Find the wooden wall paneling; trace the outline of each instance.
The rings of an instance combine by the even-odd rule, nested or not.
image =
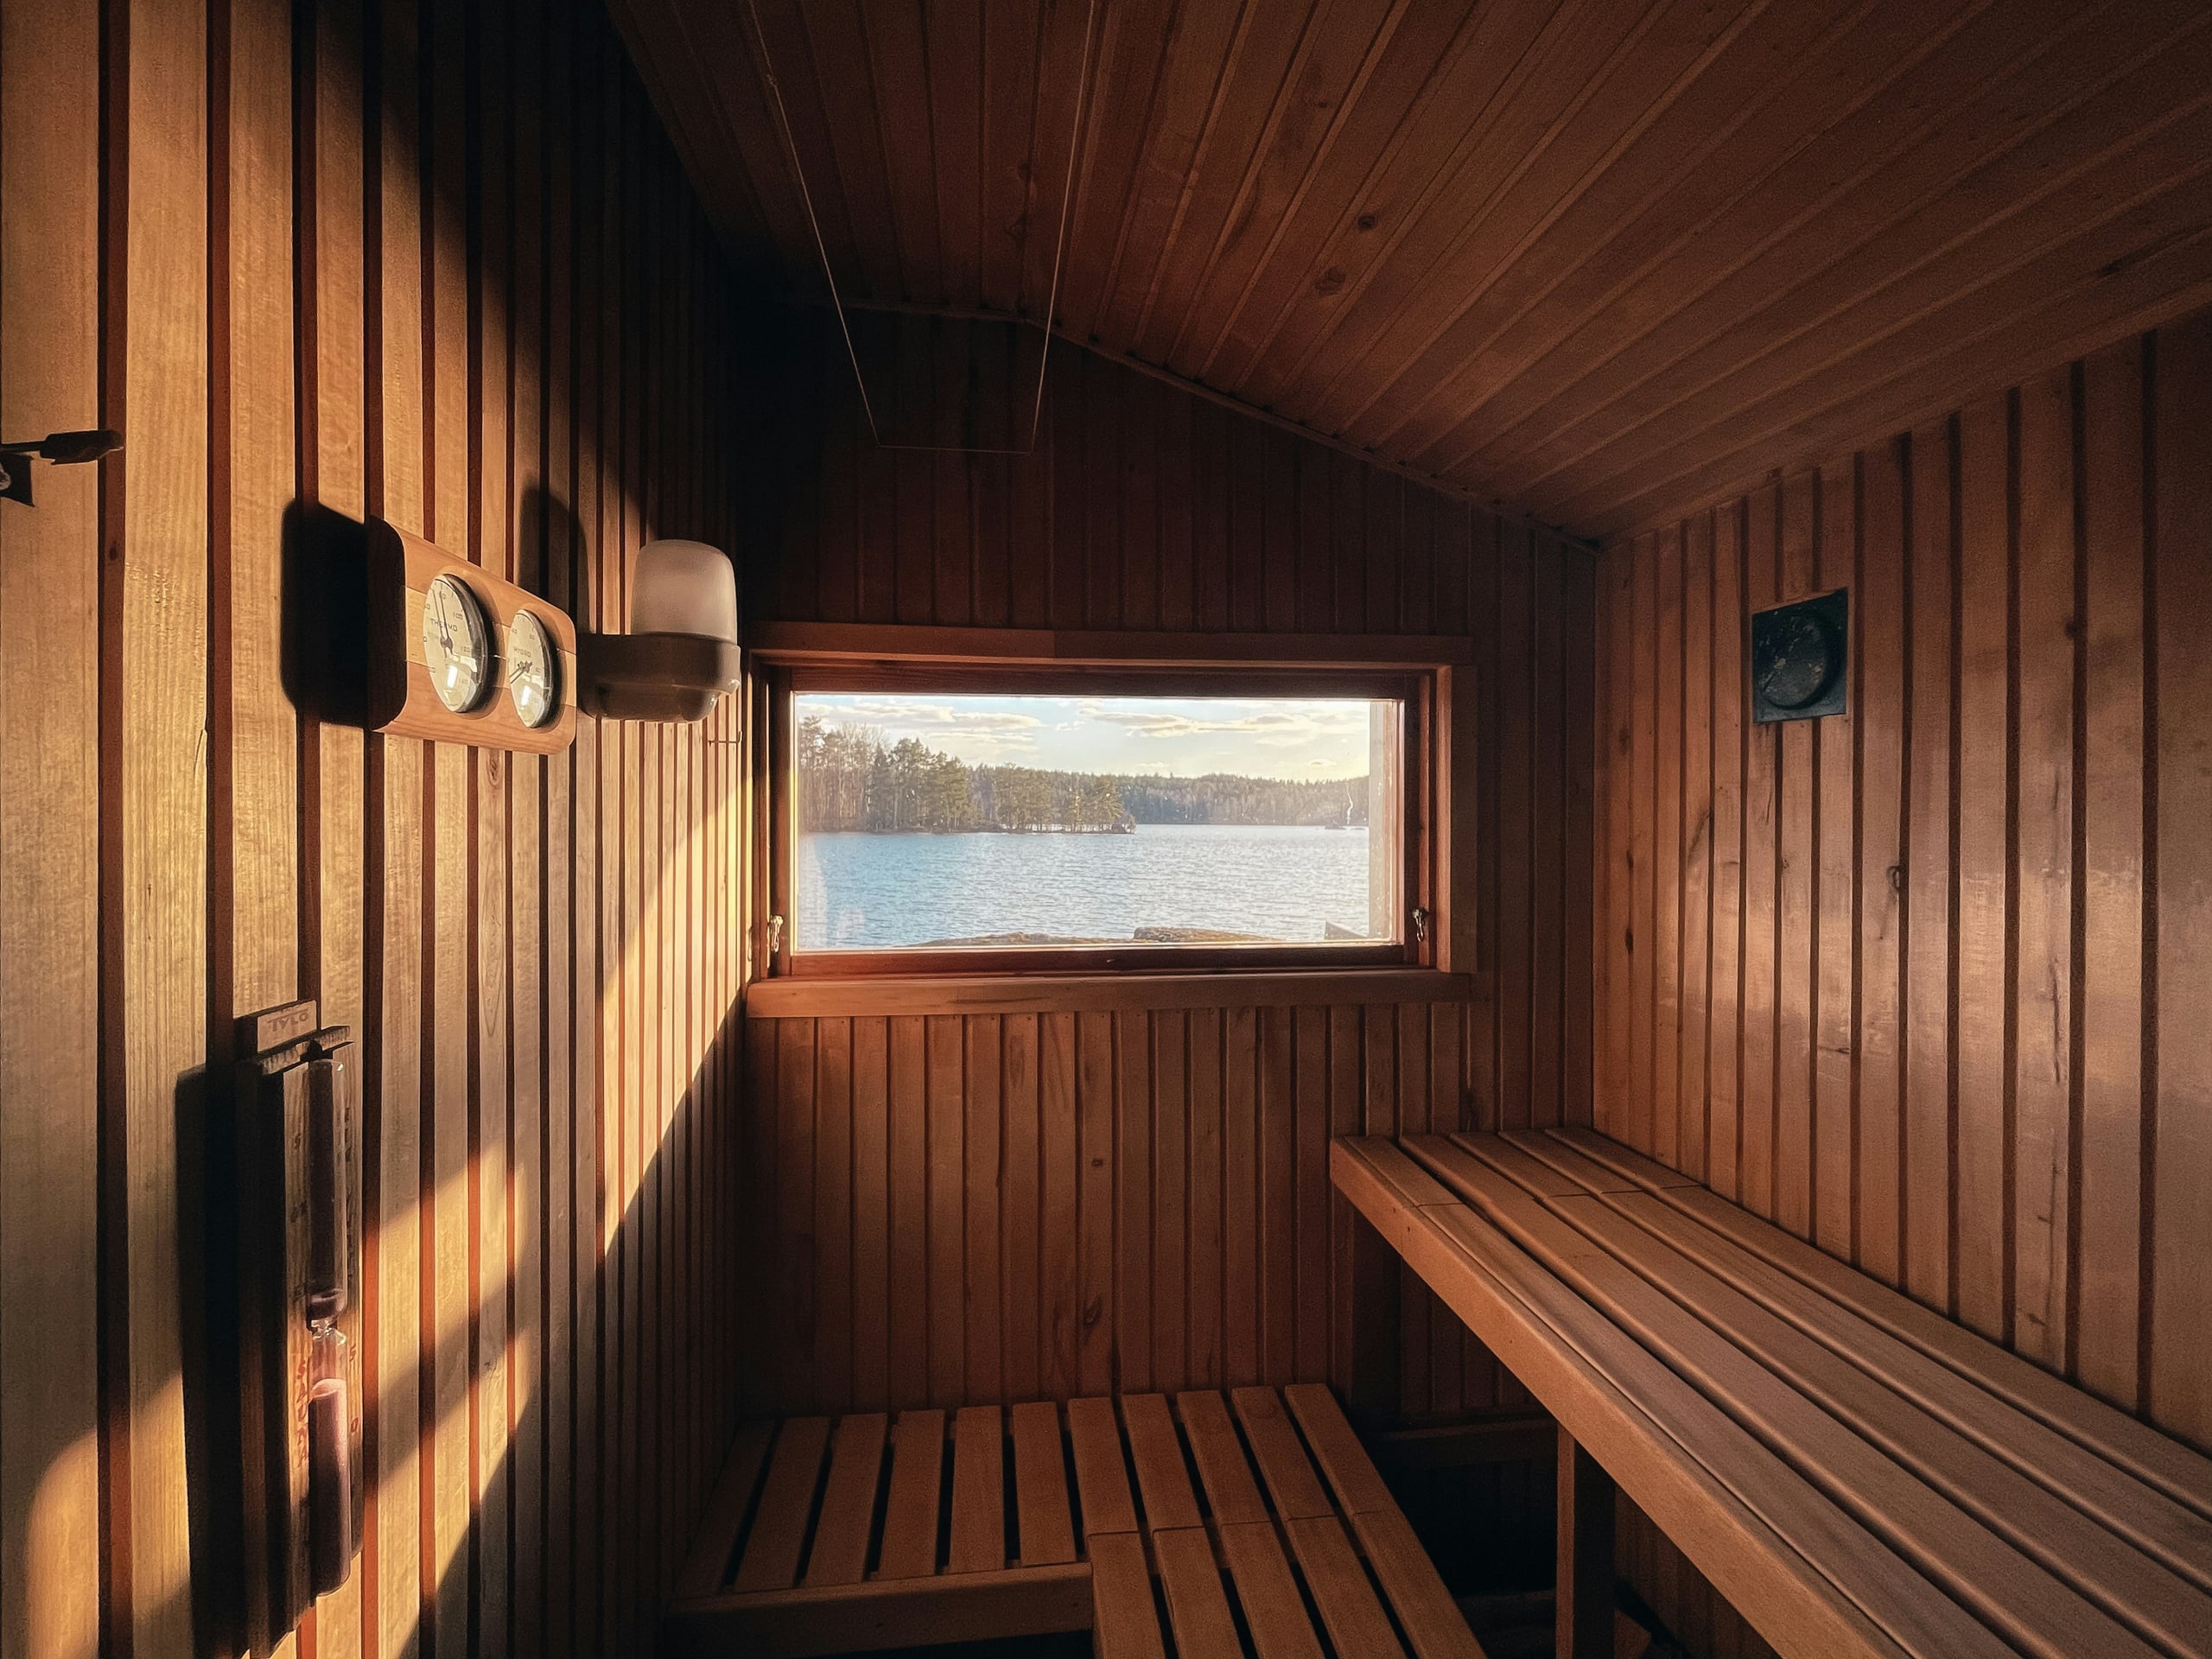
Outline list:
[[[664,525],[726,540],[728,504],[713,396],[721,268],[601,17],[588,8],[348,9],[126,7],[106,22],[70,9],[3,26],[0,155],[10,200],[39,202],[36,247],[0,213],[1,281],[41,284],[40,337],[0,330],[0,412],[56,429],[105,420],[130,436],[106,473],[43,475],[36,518],[10,518],[6,628],[40,630],[10,645],[0,691],[0,761],[20,783],[16,739],[34,669],[60,684],[78,647],[97,783],[6,832],[0,880],[11,893],[105,808],[94,848],[21,906],[53,943],[99,919],[73,959],[98,967],[103,1094],[0,1142],[0,1186],[67,1198],[74,1145],[85,1231],[50,1229],[52,1254],[11,1248],[0,1322],[16,1329],[25,1282],[99,1322],[109,1375],[70,1382],[77,1402],[105,1399],[86,1439],[41,1452],[56,1420],[14,1384],[0,1459],[9,1643],[181,1653],[223,1632],[237,1493],[187,1440],[220,1420],[222,1331],[196,1291],[207,1206],[193,1175],[235,1015],[306,991],[332,1020],[363,1027],[364,1280],[355,1314],[366,1528],[353,1581],[315,1611],[314,1651],[599,1650],[648,1630],[730,1408],[728,1322],[705,1246],[734,1090],[719,1053],[732,987],[709,975],[709,873],[738,849],[705,734],[581,734],[575,751],[545,764],[350,732],[289,699],[282,600],[316,544],[294,541],[309,511],[383,515],[545,592],[588,622],[620,613],[626,558]],[[92,982],[60,966],[0,1003],[0,1065],[20,1086],[28,1033],[38,1030],[49,1097],[69,1099],[71,1008],[92,1020]],[[96,499],[109,557],[72,601],[65,558],[16,559],[38,538],[91,531]],[[68,1296],[70,1263],[90,1274],[96,1223],[117,1273]],[[69,1334],[42,1316],[46,1375],[70,1379]],[[48,1545],[79,1523],[108,1534],[68,1551],[66,1574],[45,1570]],[[70,77],[105,77],[105,122]],[[72,349],[84,353],[77,408],[65,408]]]
[[[1151,1012],[1152,1065],[1150,1101],[1153,1160],[1150,1224],[1152,1328],[1148,1336],[1156,1376],[1183,1379],[1192,1375],[1188,1359],[1192,1319],[1188,1227],[1194,1177],[1188,1097],[1187,1011],[1170,1008]]]
[[[1327,1170],[1331,1122],[1330,1093],[1332,1077],[1329,1015],[1325,1007],[1302,1007],[1294,1013],[1295,1112],[1295,1195],[1294,1198],[1296,1350],[1292,1368],[1301,1378],[1320,1378],[1329,1376],[1332,1291],[1330,1282],[1332,1185]]]
[[[1112,1122],[1111,1144],[1113,1216],[1104,1230],[1112,1241],[1113,1367],[1120,1389],[1131,1393],[1150,1392],[1155,1386],[1154,1362],[1154,1143],[1151,1012],[1140,1009],[1116,1012],[1110,1016],[1113,1073]]]
[[[1656,849],[1658,614],[1658,538],[1653,536],[1638,547],[1632,570],[1631,614],[1636,620],[1629,637],[1634,696],[1631,702],[1630,915],[1626,928],[1630,995],[1626,1091],[1622,1103],[1624,1137],[1640,1145],[1650,1141],[1656,1083],[1654,1023],[1656,1010]]]
[[[179,1205],[177,1084],[207,1059],[207,800],[198,757],[207,716],[208,331],[207,17],[199,5],[132,5],[124,17],[133,60],[162,70],[133,74],[124,61],[105,66],[118,89],[104,163],[111,200],[105,353],[101,405],[107,419],[136,437],[129,461],[107,462],[102,540],[130,555],[105,564],[101,596],[103,1208],[120,1286],[104,1294],[108,1414],[111,1548],[130,1570],[108,1580],[109,1620],[145,1653],[184,1653],[192,1641],[181,1294],[175,1270]],[[126,925],[116,894],[155,895],[136,925]]]
[[[1632,847],[1633,776],[1633,645],[1635,636],[1632,547],[1624,544],[1609,550],[1599,566],[1600,664],[1606,689],[1599,742],[1605,756],[1604,779],[1605,833],[1600,887],[1604,895],[1604,932],[1599,951],[1605,1016],[1597,1025],[1602,1050],[1592,1118],[1599,1130],[1623,1138],[1628,1132],[1626,1114],[1630,1090],[1631,1011],[1635,1001],[1630,976],[1634,931],[1632,900],[1635,876]]]
[[[1188,1070],[1189,1170],[1188,1295],[1190,1332],[1185,1357],[1193,1387],[1219,1387],[1225,1378],[1224,1309],[1227,1225],[1225,1167],[1227,1141],[1223,1016],[1218,1009],[1197,1009],[1188,1014],[1185,1053]]]
[[[2081,755],[2082,933],[2080,979],[2082,1079],[2080,1150],[2074,1198],[2082,1237],[2075,1279],[2074,1350],[2082,1385],[2126,1409],[2140,1408],[2140,1373],[2145,1046],[2145,808],[2152,787],[2146,752],[2144,346],[2129,341],[2085,363],[2081,408],[2083,600]]]
[[[2014,492],[2018,522],[2012,696],[2018,731],[2012,856],[2017,936],[2013,970],[2012,1103],[2007,1137],[2012,1165],[2012,1305],[2016,1346],[2047,1365],[2063,1367],[2069,1348],[2074,1136],[2069,1103],[2078,1095],[2074,982],[2075,718],[2079,625],[2074,376],[2061,369],[2020,389]]]
[[[1041,1209],[1039,1029],[1035,1015],[1014,1014],[993,1020],[1001,1068],[996,1102],[1003,1114],[999,1131],[1001,1170],[996,1236],[988,1242],[998,1281],[982,1293],[997,1297],[1000,1376],[1007,1397],[1017,1400],[1039,1398],[1042,1389],[1045,1330],[1041,1323],[1040,1230],[1049,1224]]]
[[[1040,1254],[1042,1268],[1040,1337],[1044,1348],[1040,1387],[1046,1397],[1069,1398],[1079,1389],[1081,1345],[1087,1311],[1082,1300],[1079,1166],[1078,1161],[1076,1014],[1052,1014],[1039,1016],[1039,1090],[1040,1163]]]
[[[101,656],[104,508],[101,478],[89,468],[39,468],[36,511],[0,506],[0,797],[38,810],[10,813],[0,844],[0,955],[10,966],[0,985],[0,1098],[20,1104],[0,1115],[0,1656],[93,1653],[100,1639],[102,1512],[99,1200],[101,1196],[100,889],[83,874],[101,866],[103,799]],[[72,428],[101,417],[100,8],[81,4],[7,12],[0,29],[0,423],[10,433]]]
[[[1085,1012],[1074,1016],[1072,1099],[1077,1163],[1076,1319],[1077,1326],[1075,1373],[1079,1389],[1089,1394],[1112,1392],[1117,1386],[1115,1339],[1116,1318],[1115,1233],[1116,1090],[1114,1015]],[[1249,1157],[1241,1167],[1251,1168]]]
[[[1739,1096],[1743,1201],[2048,1366],[2198,1445],[2208,1440],[2196,1380],[2204,1370],[2189,1261],[2201,1229],[2190,1094],[2205,986],[2190,955],[2194,790],[2203,772],[2195,706],[2172,688],[2195,661],[2172,607],[2195,608],[2202,505],[2193,447],[2212,366],[2202,318],[2111,350],[1720,508],[1713,569],[1712,704],[1660,709],[1713,756],[1716,826],[1708,1003],[1713,1182],[1721,1187],[1727,1080]],[[1853,712],[1802,735],[1736,724],[1741,624],[1777,594],[1849,581],[1854,593]],[[1643,684],[1618,675],[1619,608],[1604,609],[1598,731],[1636,733]],[[1730,760],[1744,747],[1740,925],[1726,921]],[[1641,830],[1608,814],[1591,869],[1611,888]],[[1806,925],[1777,906],[1801,855],[1811,855]],[[1623,976],[1601,977],[1598,1031],[1621,1028]],[[1647,553],[1663,526],[1608,551],[1610,575]],[[1726,543],[1735,523],[1747,529],[1740,593]],[[1599,782],[1613,797],[1616,753]]]
[[[1681,878],[1679,884],[1679,942],[1676,1141],[1681,1166],[1703,1178],[1710,1166],[1707,1007],[1710,993],[1709,947],[1713,864],[1712,655],[1713,518],[1701,513],[1683,525],[1681,713]]]
[[[1738,1199],[1750,1207],[1771,1215],[1775,1186],[1777,974],[1780,728],[1747,721],[1745,750],[1743,1012]],[[1779,596],[1779,487],[1770,486],[1751,495],[1747,505],[1745,604],[1751,613],[1774,605]]]
[[[1921,1300],[1948,1310],[1951,1306],[1952,1165],[1957,1096],[1952,1061],[1956,957],[1956,799],[1953,761],[1960,737],[1953,669],[1957,633],[1958,552],[1953,513],[1955,474],[1955,424],[1948,422],[1916,429],[1909,438],[1911,472],[1909,681],[1910,701],[1905,925],[1907,938],[1904,1024],[1905,1125],[1902,1188],[1904,1287]]]
[[[1710,638],[1711,891],[1707,997],[1707,1088],[1705,1179],[1718,1192],[1731,1196],[1740,1190],[1745,1051],[1739,1014],[1744,1004],[1744,966],[1746,957],[1745,735],[1748,721],[1745,569],[1745,524],[1744,511],[1732,504],[1713,514]]]
[[[995,1049],[971,1014],[914,1120],[901,1118],[898,1027],[890,1034],[888,1183],[936,1158],[959,1179],[909,1198],[930,1230],[902,1234],[900,1195],[892,1192],[887,1394],[923,1375],[952,1404],[951,1355],[967,1399],[986,1384],[989,1284],[1000,1298],[996,1389],[1009,1398],[1149,1383],[1160,1388],[1353,1372],[1348,1319],[1381,1310],[1394,1355],[1382,1412],[1482,1409],[1500,1397],[1492,1363],[1423,1293],[1412,1297],[1401,1353],[1395,1266],[1385,1297],[1357,1276],[1349,1217],[1313,1198],[1326,1137],[1366,1122],[1456,1124],[1510,1108],[1522,1124],[1559,1122],[1577,1071],[1571,1003],[1597,913],[1571,826],[1596,810],[1577,775],[1592,753],[1585,691],[1598,588],[1557,543],[1428,493],[1077,352],[1056,351],[1037,451],[930,473],[926,489],[861,429],[842,362],[821,355],[821,320],[798,313],[791,477],[755,474],[779,544],[756,571],[757,616],[814,622],[846,610],[813,572],[851,553],[858,617],[923,622],[1041,623],[1363,632],[1421,624],[1473,632],[1484,668],[1467,678],[1474,788],[1458,802],[1478,869],[1454,891],[1471,906],[1475,958],[1499,983],[1489,1004],[1442,1008],[1154,1008],[1123,1014],[1002,1013]],[[1034,1029],[1035,1222],[1024,1214],[1025,1105],[1020,1046]],[[856,1015],[851,1213],[868,1214],[859,1033]],[[1038,1227],[1035,1337],[1025,1342],[1015,1230]],[[1509,883],[1500,836],[1510,823],[1544,880]],[[869,1271],[855,1264],[851,1302],[855,1363],[870,1346],[861,1307]],[[745,1191],[770,1194],[774,1153],[753,1149]],[[910,547],[929,549],[930,582],[898,587]],[[812,1409],[825,1384],[816,1377],[804,1395],[766,1383],[785,1409]],[[1014,545],[1006,579],[988,575],[989,549],[1004,536]],[[806,472],[811,444],[838,473],[834,492]],[[967,594],[942,581],[957,549],[967,549]],[[819,1237],[802,1251],[814,1273],[831,1272]],[[835,1172],[817,1137],[810,1163],[817,1181]],[[779,1135],[780,1107],[752,1116]],[[821,1318],[838,1294],[816,1284]]]
[[[283,232],[294,206],[289,20],[263,6],[219,7],[209,17],[209,354],[207,855],[208,1058],[221,1069],[237,1058],[229,1037],[237,1016],[294,1000],[299,988],[298,740],[295,718],[268,642],[282,637],[283,531],[296,491],[293,238]],[[244,1634],[257,1651],[288,1655],[296,1650],[289,1631],[265,1628],[270,1556],[257,1510],[250,1503],[240,1537],[248,1617]],[[234,1386],[229,1320],[210,1310],[208,1383],[213,1398],[229,1397]],[[220,1516],[227,1480],[202,1479],[194,1496],[202,1529]],[[180,1197],[187,1205],[201,1179],[180,1165]],[[225,1249],[227,1228],[210,1230],[210,1255]],[[228,1205],[211,1189],[201,1205]]]
[[[509,1326],[512,1338],[505,1408],[511,1461],[510,1499],[513,1518],[511,1640],[520,1653],[540,1653],[548,1647],[544,1560],[550,1524],[546,1501],[548,1283],[551,1250],[545,1198],[550,1183],[544,1151],[550,1131],[547,984],[552,953],[546,925],[548,797],[553,758],[517,756],[510,772],[508,818],[513,837],[508,899],[514,963],[511,985],[512,1173],[505,1217],[511,1282]],[[541,8],[518,7],[512,11],[512,50],[501,96],[511,126],[512,232],[510,275],[512,441],[504,505],[512,535],[514,580],[531,591],[550,595],[547,517],[541,508],[547,473],[543,382],[546,362],[545,128],[541,111],[544,17]]]
[[[1814,1088],[1817,1068],[1817,819],[1816,734],[1806,721],[1790,721],[1777,728],[1776,908],[1777,970],[1773,1158],[1773,1197],[1777,1221],[1802,1236],[1811,1236],[1815,1139]],[[1780,490],[1778,596],[1784,602],[1817,591],[1821,492],[1817,474],[1786,482]]]
[[[372,734],[367,741],[371,810],[367,856],[372,888],[368,1041],[365,1046],[365,1203],[378,1224],[364,1237],[364,1271],[372,1292],[364,1322],[373,1364],[375,1410],[365,1431],[365,1463],[372,1464],[364,1564],[375,1580],[367,1647],[389,1659],[416,1643],[423,1616],[422,1455],[422,1080],[424,747],[419,741]],[[369,367],[377,419],[368,430],[368,507],[412,534],[425,530],[421,206],[418,168],[420,74],[411,19],[396,7],[382,11],[370,83],[376,90],[372,173],[376,200],[365,264],[374,270]]]
[[[963,1103],[967,1079],[958,1016],[935,1015],[923,1021],[925,1128],[921,1210],[927,1218],[921,1238],[926,1241],[925,1318],[927,1322],[928,1403],[936,1407],[958,1404],[964,1387],[963,1372],[966,1345],[966,1292],[960,1200],[968,1167],[962,1153],[966,1114]]]
[[[1848,648],[1847,702],[1842,715],[1817,721],[1814,737],[1814,992],[1810,1182],[1807,1210],[1811,1234],[1824,1248],[1849,1257],[1854,1243],[1858,1046],[1855,1041],[1858,822],[1854,809],[1855,735],[1860,705],[1852,694],[1864,690],[1858,670],[1864,653],[1865,630],[1853,632]],[[1855,461],[1825,467],[1820,474],[1815,591],[1858,590],[1858,476]]]
[[[2212,723],[2189,690],[2205,672],[2205,649],[2190,623],[2205,607],[2212,531],[2212,496],[2208,496],[2204,441],[2212,393],[2212,327],[2202,317],[2158,337],[2152,371],[2153,536],[2157,563],[2152,593],[2157,751],[2150,764],[2158,806],[2155,830],[2156,953],[2149,963],[2156,985],[2157,1095],[2146,1127],[2151,1137],[2151,1351],[2147,1395],[2152,1418],[2201,1446],[2212,1442],[2212,1364],[2207,1361],[2207,1288],[2193,1267],[2212,1246],[2212,1191],[2202,1177],[2212,1153],[2206,1138],[2212,1078],[2203,1045],[2192,1039],[2212,999],[2212,960],[2204,912],[2212,882],[2202,829],[2212,810]]]
[[[1551,1123],[1564,1121],[1571,1090],[1567,1075],[1569,1016],[1567,939],[1587,936],[1567,874],[1587,875],[1588,861],[1567,859],[1570,820],[1569,776],[1587,756],[1568,739],[1575,723],[1568,717],[1567,634],[1587,626],[1587,613],[1568,596],[1569,563],[1548,556],[1541,543],[1531,543],[1528,558],[1532,590],[1529,641],[1532,660],[1529,829],[1531,851],[1529,991],[1531,1007],[1530,1069],[1525,1105],[1532,1122],[1540,1116]]]
[[[1863,1269],[1893,1285],[1899,1281],[1902,1244],[1904,1048],[1901,1039],[1906,787],[1907,503],[1904,442],[1897,440],[1868,449],[1860,459],[1858,569],[1851,600],[1858,616],[1855,680],[1848,694],[1854,701],[1858,795],[1856,1007],[1852,1040],[1854,1071],[1852,1256]]]
[[[1534,708],[1541,665],[1536,650],[1535,596],[1526,531],[1507,528],[1498,537],[1497,652],[1498,707],[1495,731],[1497,828],[1495,880],[1497,962],[1495,1113],[1500,1127],[1522,1128],[1531,1122],[1536,935],[1549,919],[1540,915],[1532,876],[1536,859],[1534,810],[1535,779],[1545,765],[1536,748]]]
[[[1683,869],[1683,690],[1684,531],[1677,526],[1660,535],[1654,553],[1656,592],[1654,737],[1649,807],[1653,828],[1649,856],[1651,899],[1648,925],[1652,1001],[1648,1132],[1661,1157],[1671,1162],[1681,1160],[1681,1052],[1682,1036],[1681,984],[1681,882]]]
[[[1984,1334],[2000,1340],[2010,1333],[2006,1304],[2009,1149],[2007,1146],[2007,1003],[2013,935],[2007,850],[2012,756],[2009,702],[2011,399],[2001,396],[1964,412],[1959,442],[1960,588],[1958,618],[1958,908],[1956,1205],[1955,1314]]]
[[[365,513],[366,280],[364,237],[365,135],[362,19],[343,6],[320,6],[301,18],[307,51],[296,90],[297,177],[304,202],[295,227],[300,317],[300,420],[313,434],[301,447],[302,498],[354,519]],[[303,887],[302,991],[315,997],[323,1020],[365,1033],[365,755],[362,733],[304,712],[301,720]],[[316,1609],[316,1651],[346,1659],[367,1650],[365,1573],[358,1573]],[[340,1325],[346,1341],[351,1429],[363,1446],[368,1396],[363,1304],[367,1287],[365,1270]],[[355,1076],[356,1102],[366,1099]],[[369,1149],[356,1139],[357,1160]],[[358,1179],[365,1191],[365,1159]]]

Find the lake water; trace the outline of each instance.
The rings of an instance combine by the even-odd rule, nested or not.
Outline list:
[[[1368,835],[1364,826],[1338,830],[1295,826],[1143,825],[1132,834],[907,834],[807,833],[799,836],[796,931],[799,949],[870,949],[1019,932],[1126,941],[1141,926],[1204,928],[1295,941],[1320,940],[1326,923],[1364,935],[1368,919]]]

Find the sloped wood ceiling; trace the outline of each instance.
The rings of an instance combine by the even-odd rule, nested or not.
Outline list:
[[[1405,466],[1586,534],[1617,531],[1710,498],[1770,467],[1835,451],[2212,298],[2212,15],[2200,0],[757,0],[759,22],[828,253],[849,301],[1040,313],[1047,300],[1079,86],[1084,115],[1054,320],[1067,335],[1179,375]],[[732,247],[794,296],[822,296],[822,269],[759,58],[750,0],[620,0],[635,52]]]

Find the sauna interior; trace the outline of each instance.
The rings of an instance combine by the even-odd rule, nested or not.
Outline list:
[[[0,1659],[1103,1655],[1103,1659],[2046,1659],[2212,1656],[2212,24],[2201,0],[8,0],[0,11]]]

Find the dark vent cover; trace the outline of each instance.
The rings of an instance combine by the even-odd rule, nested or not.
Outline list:
[[[1847,677],[1847,590],[1841,590],[1756,613],[1751,618],[1751,694],[1754,721],[1763,724],[1844,712]]]

